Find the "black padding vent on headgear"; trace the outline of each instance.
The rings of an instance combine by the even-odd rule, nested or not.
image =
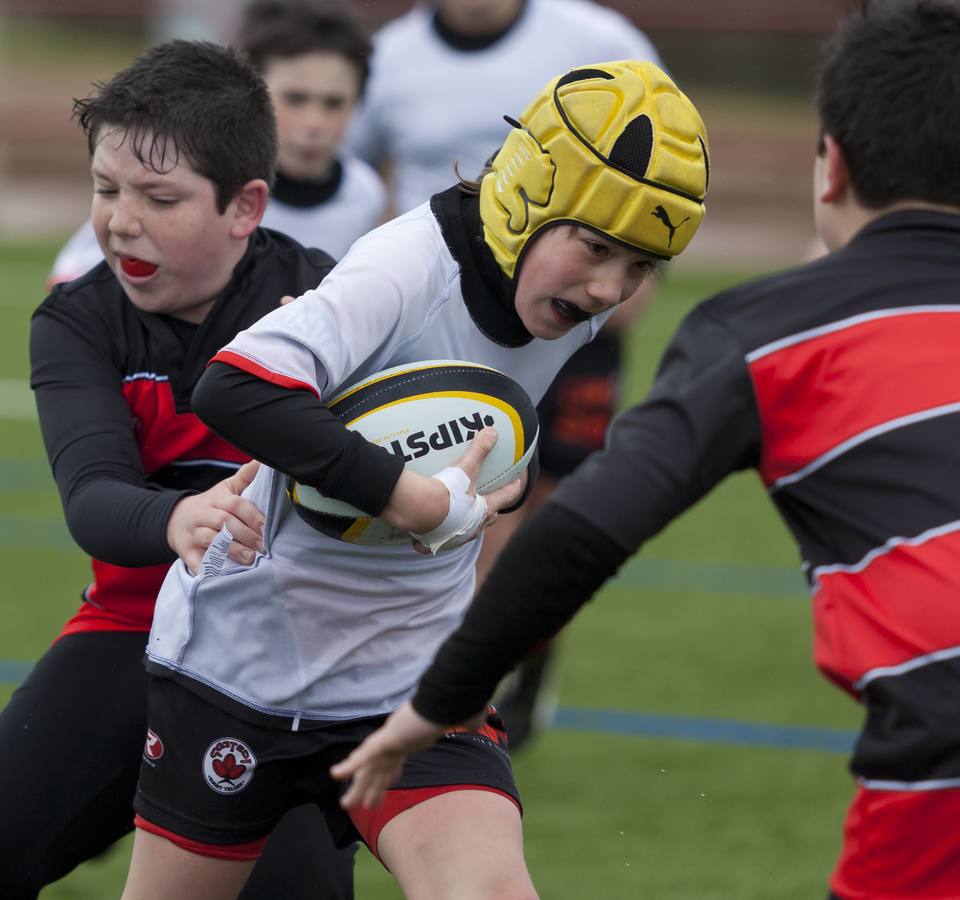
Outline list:
[[[601,69],[584,69],[574,70],[561,77],[556,86],[555,90],[574,82],[596,78],[600,78],[612,80],[615,76]]]
[[[650,162],[653,143],[653,127],[651,119],[646,115],[640,115],[629,122],[621,135],[617,139],[609,156],[609,162],[636,178],[644,178]]]

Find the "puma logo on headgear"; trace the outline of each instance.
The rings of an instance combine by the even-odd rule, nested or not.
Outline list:
[[[530,218],[530,206],[544,208],[549,204],[553,191],[556,166],[550,155],[520,123],[505,116],[512,129],[497,158],[498,163],[494,173],[494,186],[499,203],[508,214],[507,229],[514,234],[522,234],[528,229]]]
[[[680,221],[677,225],[673,225],[666,210],[662,205],[658,205],[651,214],[663,223],[662,224],[669,230],[668,247],[672,246],[672,240],[677,229],[689,220],[689,216]]]

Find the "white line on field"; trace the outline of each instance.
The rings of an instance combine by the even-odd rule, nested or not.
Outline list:
[[[27,421],[36,420],[36,408],[28,381],[20,379],[0,379],[0,418]]]

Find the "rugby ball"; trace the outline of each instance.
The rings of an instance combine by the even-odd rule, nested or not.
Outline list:
[[[482,464],[476,486],[482,495],[510,483],[522,473],[532,457],[538,437],[538,422],[535,405],[521,386],[500,371],[478,364],[453,360],[427,360],[385,369],[346,389],[331,400],[327,407],[351,430],[403,459],[406,467],[428,477],[455,463],[465,452],[470,441],[484,426],[495,426],[499,440]],[[341,500],[326,497],[317,490],[289,479],[287,493],[300,517],[323,534],[352,543],[367,545],[408,544],[411,536]]]

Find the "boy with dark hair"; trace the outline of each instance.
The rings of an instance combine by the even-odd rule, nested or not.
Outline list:
[[[347,127],[367,82],[372,46],[367,32],[354,13],[344,4],[328,0],[258,0],[248,7],[238,36],[238,46],[245,51],[268,85],[277,117],[279,138],[277,176],[263,224],[292,236],[306,246],[320,246],[339,259],[354,241],[381,222],[386,208],[386,189],[373,169],[342,146]]]
[[[94,189],[91,222],[105,260],[78,280],[57,287],[34,314],[31,332],[32,377],[42,432],[71,533],[92,558],[93,580],[83,593],[84,602],[0,715],[0,791],[6,813],[0,820],[0,894],[12,900],[36,897],[39,890],[133,829],[132,806],[140,760],[159,760],[167,750],[146,728],[146,677],[142,659],[156,594],[170,563],[179,555],[196,562],[224,523],[234,537],[230,557],[247,560],[261,547],[263,515],[240,494],[256,473],[256,464],[208,430],[190,411],[190,395],[208,360],[226,340],[276,306],[280,297],[315,286],[334,264],[329,256],[259,227],[276,161],[276,129],[268,91],[256,72],[233,52],[212,44],[177,41],[155,47],[74,107],[89,142]],[[252,878],[247,897],[352,897],[352,857],[335,850],[321,819],[312,809],[274,836],[265,866]],[[60,764],[68,740],[70,766]]]
[[[346,127],[367,81],[371,45],[365,28],[349,8],[329,0],[258,0],[246,8],[236,43],[267,83],[276,115],[278,144],[275,179],[261,225],[290,235],[305,246],[319,247],[339,259],[354,240],[381,222],[386,204],[386,191],[379,177],[368,164],[341,148]],[[103,257],[91,224],[87,222],[72,236],[53,262],[50,284],[73,279],[97,264]],[[237,141],[238,156],[246,152],[242,142],[263,140],[263,136],[244,133],[244,141]]]
[[[337,54],[353,65],[357,76],[358,98],[363,93],[370,71],[369,59],[372,49],[370,38],[352,13],[344,5],[333,0],[254,0],[247,8],[238,35],[238,46],[244,50],[257,70],[263,73],[274,59],[295,57],[314,52]]]
[[[479,712],[502,674],[534,644],[556,632],[637,548],[734,470],[755,467],[803,553],[812,588],[816,663],[826,676],[866,706],[866,720],[850,764],[858,785],[845,827],[845,844],[831,882],[833,897],[848,900],[946,900],[960,896],[960,736],[956,713],[960,679],[960,490],[956,476],[960,410],[957,352],[960,330],[960,10],[955,3],[924,1],[869,10],[847,19],[827,48],[817,100],[823,129],[814,172],[816,222],[830,255],[792,271],[726,291],[694,309],[671,342],[647,402],[624,413],[611,428],[605,450],[588,459],[505,552],[458,631],[442,646],[413,699],[335,773],[355,780],[345,803],[372,805],[406,753],[423,746],[449,726]]]

